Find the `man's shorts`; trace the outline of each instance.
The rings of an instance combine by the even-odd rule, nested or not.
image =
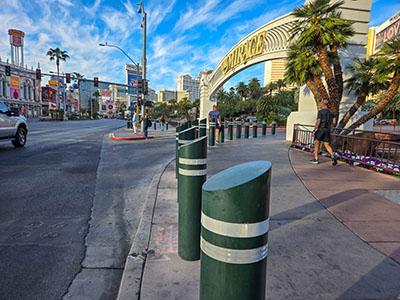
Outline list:
[[[315,133],[315,139],[319,141],[328,142],[332,141],[331,140],[330,133],[330,129],[323,128],[319,128]]]
[[[216,124],[216,129],[220,130],[218,129],[220,129],[220,125],[217,121]]]

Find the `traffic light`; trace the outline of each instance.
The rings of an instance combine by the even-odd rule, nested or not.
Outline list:
[[[138,81],[138,94],[142,94],[143,92],[143,81],[144,80],[140,79]]]
[[[138,102],[138,106],[142,106],[142,98],[140,97],[139,96],[137,100]]]
[[[11,67],[9,66],[5,66],[5,72],[6,76],[11,76]]]
[[[94,77],[94,87],[98,87],[99,86],[98,83],[99,85],[98,77]]]
[[[41,70],[40,69],[36,69],[36,78],[37,80],[41,80]]]
[[[66,73],[66,83],[70,83],[71,82],[71,78],[70,73]]]
[[[143,86],[143,91],[144,95],[148,95],[148,82],[149,81],[145,80]]]

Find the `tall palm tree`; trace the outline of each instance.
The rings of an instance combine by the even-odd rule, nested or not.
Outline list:
[[[185,114],[186,120],[190,120],[190,118],[188,110],[192,108],[193,106],[189,99],[185,97],[186,98],[182,98],[178,103],[178,105]]]
[[[262,95],[261,86],[258,78],[252,78],[249,82],[247,86],[248,87],[248,91],[250,98],[256,100]]]
[[[247,93],[248,88],[246,84],[242,81],[240,81],[236,86],[236,91],[239,93],[240,97],[240,101],[243,101],[243,98]]]
[[[285,81],[284,79],[280,79],[275,82],[277,87],[278,91],[281,91],[281,89],[286,87],[287,86]]]
[[[278,87],[276,83],[274,82],[270,82],[270,83],[266,85],[263,89],[266,93],[269,93],[269,96],[272,100],[272,97],[273,91],[277,89]]]
[[[343,81],[340,61],[337,52],[339,47],[344,47],[350,37],[354,32],[351,28],[352,23],[342,19],[340,14],[337,10],[345,1],[339,1],[331,4],[329,0],[315,0],[307,3],[293,10],[292,15],[298,19],[290,31],[291,35],[291,40],[295,40],[300,47],[313,47],[324,75],[328,88],[330,106],[337,117],[341,98]],[[330,57],[331,51],[333,56],[334,73],[332,70]]]
[[[218,90],[217,95],[217,102],[224,103],[225,103],[227,97],[227,93],[223,87],[222,89]]]
[[[398,37],[393,40],[385,44],[377,55],[378,57],[382,58],[377,65],[377,69],[376,74],[378,81],[383,81],[389,74],[391,78],[388,89],[384,93],[382,100],[369,112],[354,123],[348,129],[354,129],[358,127],[377,115],[388,105],[398,92],[400,85],[400,37]]]
[[[84,79],[84,75],[77,72],[75,72],[73,73],[78,82],[78,90],[79,106],[79,113],[81,113],[81,102],[80,85],[81,81]]]
[[[396,119],[396,111],[400,111],[400,89],[396,95],[389,104],[384,110],[384,112],[392,112],[392,118],[395,119]]]
[[[285,73],[285,81],[289,84],[295,84],[299,86],[306,85],[314,95],[314,99],[317,107],[323,99],[329,99],[329,97],[324,84],[321,79],[322,70],[315,55],[310,47],[301,47],[297,44],[294,44],[289,47],[288,56]]]
[[[100,93],[97,89],[92,95],[93,96],[96,98],[95,103],[92,103],[91,108],[91,116],[94,116],[94,111],[96,110],[96,106],[98,103],[98,97],[102,95]]]
[[[343,117],[338,126],[340,128],[344,128],[350,119],[358,110],[365,102],[367,97],[370,93],[377,94],[380,90],[385,89],[385,83],[386,79],[380,78],[385,82],[378,82],[375,73],[378,60],[372,56],[369,60],[361,60],[357,58],[353,59],[354,65],[347,66],[347,69],[353,74],[345,81],[346,87],[349,91],[349,92],[354,91],[357,96],[357,100],[356,101]]]
[[[57,106],[58,111],[60,108],[60,102],[59,79],[59,67],[60,61],[67,61],[65,60],[70,57],[67,55],[67,51],[60,50],[59,48],[54,48],[56,49],[50,48],[46,54],[48,56],[49,56],[50,61],[56,60],[57,72],[57,101],[58,99]]]

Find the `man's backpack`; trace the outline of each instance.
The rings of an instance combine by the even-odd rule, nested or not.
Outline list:
[[[147,126],[150,127],[152,126],[152,121],[149,119],[147,119]]]

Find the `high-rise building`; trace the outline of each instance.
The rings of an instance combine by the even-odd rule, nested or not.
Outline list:
[[[184,97],[185,98],[189,99],[190,95],[189,96],[189,92],[185,91],[179,91],[167,90],[163,88],[159,90],[158,97],[158,101],[163,102],[167,102],[171,100],[177,100],[177,102],[181,101]]]
[[[367,57],[368,57],[378,52],[381,47],[387,42],[395,38],[400,35],[400,11],[380,25],[376,27],[372,27],[369,29],[368,38],[367,53]]]
[[[187,75],[181,75],[177,76],[177,91],[181,92],[185,91],[188,92],[190,101],[193,102],[197,99],[200,99],[200,77],[194,78],[193,79],[190,75],[186,74]]]

